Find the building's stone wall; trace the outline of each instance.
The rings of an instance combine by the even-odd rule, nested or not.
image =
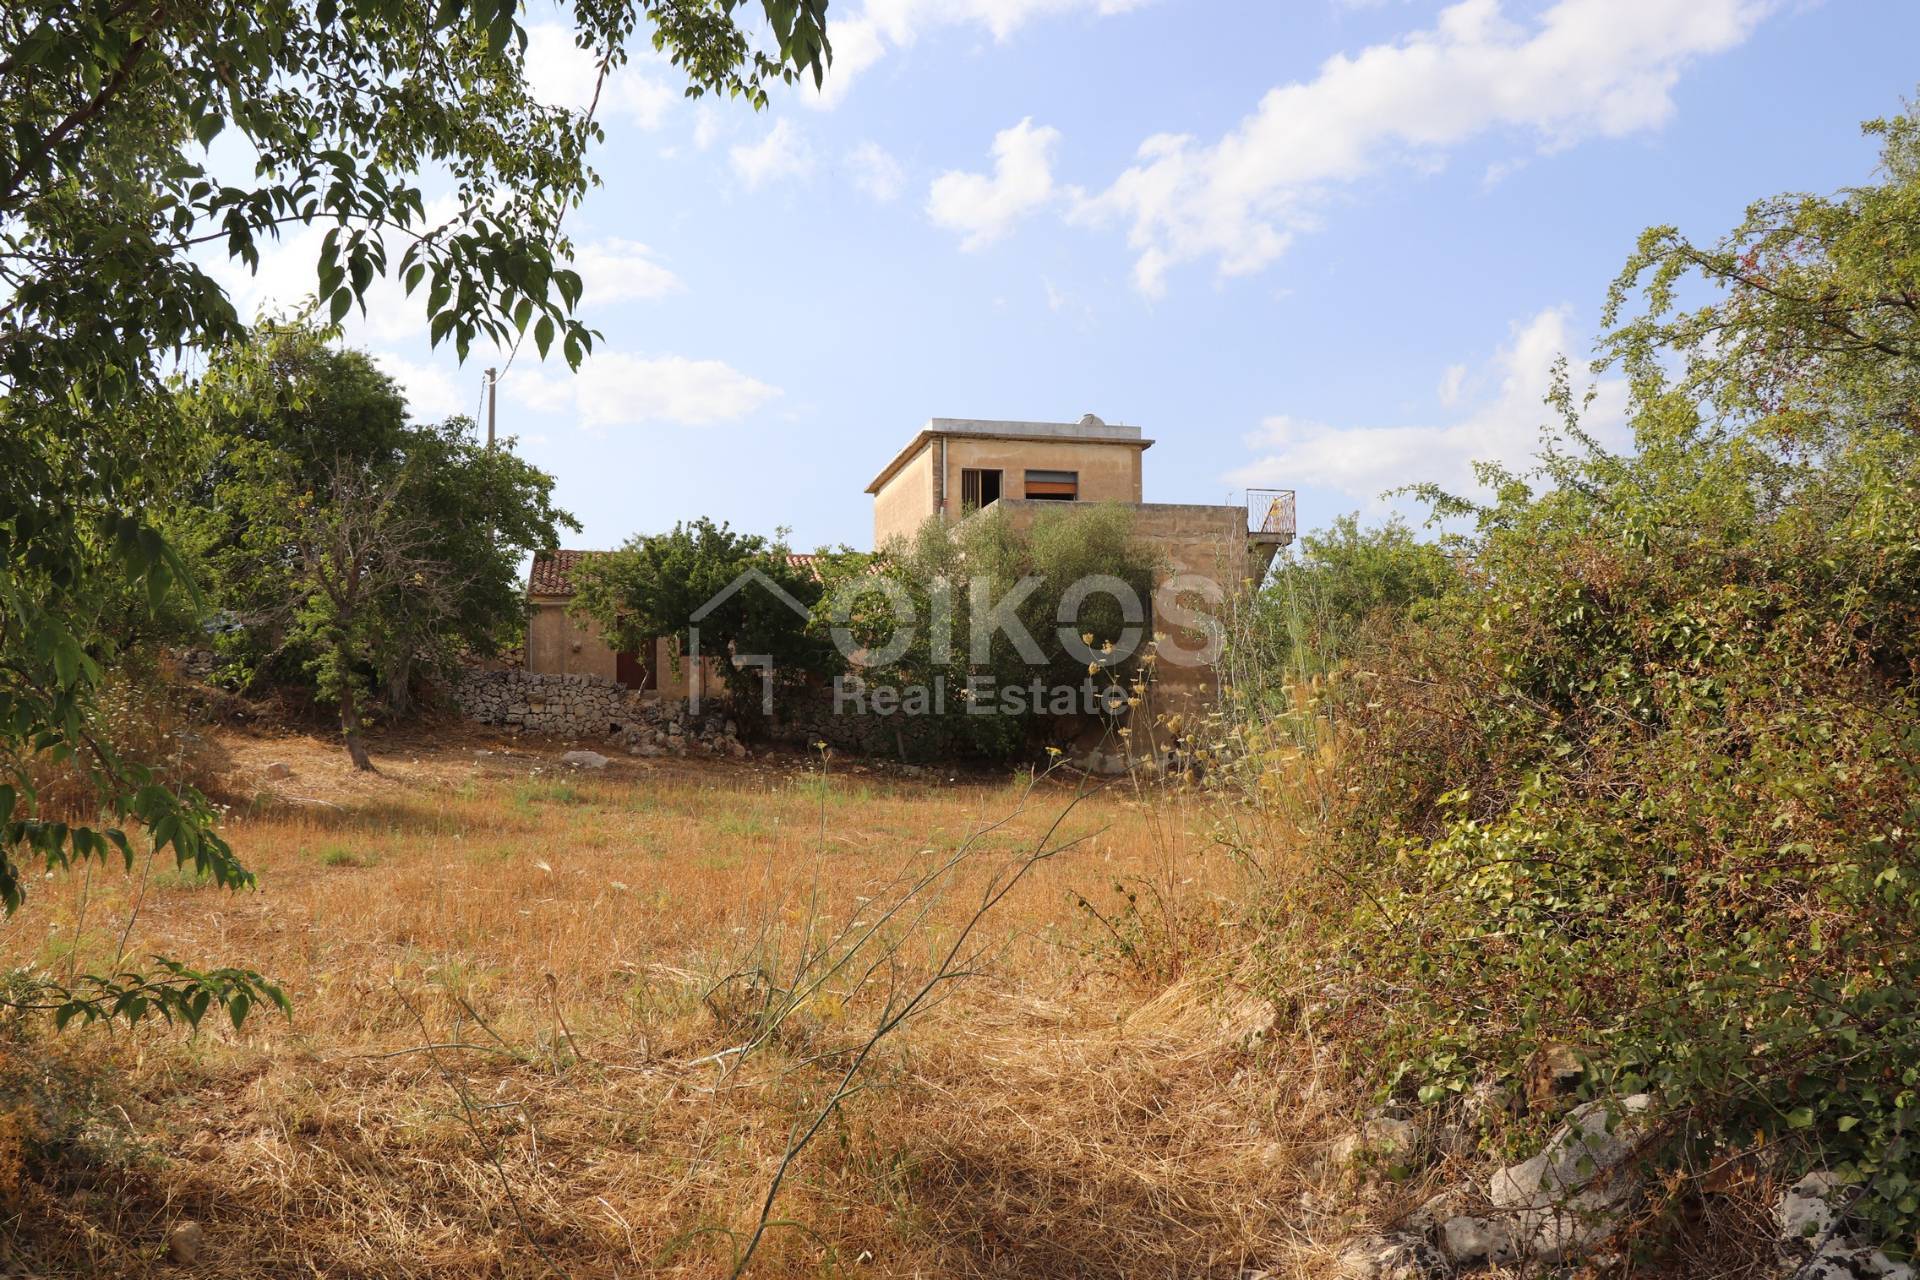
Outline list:
[[[1215,586],[1224,600],[1264,578],[1273,548],[1250,546],[1244,510],[1237,506],[1193,504],[1128,503],[1133,535],[1163,557],[1162,585],[1153,604],[1155,633],[1161,637],[1160,648],[1195,653],[1206,647],[1209,637],[1203,628],[1177,624],[1172,615],[1172,605],[1183,604],[1189,609],[1226,610],[1197,599],[1169,600],[1166,580],[1178,574],[1197,575]],[[1156,714],[1190,715],[1210,705],[1218,694],[1219,672],[1214,664],[1188,665],[1163,660],[1155,662],[1150,709]],[[1027,529],[1044,513],[1059,511],[1060,503],[1005,498],[998,504],[1014,528]]]
[[[938,738],[942,727],[928,717],[901,714],[883,715],[859,712],[847,706],[837,707],[832,685],[820,684],[781,689],[776,695],[773,716],[765,728],[769,738],[795,747],[812,748],[824,743],[833,749],[861,755],[898,758],[912,762],[927,762],[941,754]]]
[[[596,675],[536,673],[512,670],[470,670],[454,685],[454,700],[464,715],[478,722],[573,738],[608,739],[638,755],[685,754],[747,754],[737,739],[736,726],[722,708],[707,709],[698,717],[689,716],[684,701],[630,690]]]

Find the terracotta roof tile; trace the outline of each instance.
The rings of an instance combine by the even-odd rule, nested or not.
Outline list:
[[[529,574],[529,594],[545,596],[570,596],[574,590],[571,579],[572,572],[585,558],[598,553],[582,550],[557,550],[535,554]]]
[[[589,550],[564,549],[535,554],[529,574],[528,586],[529,594],[537,596],[569,596],[573,594],[572,572],[586,558],[602,553]],[[786,558],[790,566],[818,577],[817,563],[821,557],[810,553],[789,553]]]

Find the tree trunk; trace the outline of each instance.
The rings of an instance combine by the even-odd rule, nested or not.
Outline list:
[[[400,717],[407,715],[411,707],[410,689],[411,681],[411,657],[402,657],[397,659],[388,679],[388,706],[393,716]]]
[[[339,712],[344,743],[354,767],[361,771],[375,771],[363,741],[359,711],[354,690],[349,682],[342,688],[339,701]]]

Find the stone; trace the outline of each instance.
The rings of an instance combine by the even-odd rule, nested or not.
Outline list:
[[[1470,1187],[1461,1185],[1448,1188],[1432,1196],[1418,1208],[1397,1221],[1394,1225],[1402,1230],[1431,1236],[1443,1222],[1465,1212],[1470,1200]]]
[[[1638,1118],[1652,1106],[1651,1095],[1641,1094],[1613,1102],[1598,1100],[1575,1109],[1535,1157],[1494,1173],[1488,1193],[1493,1206],[1504,1211],[1508,1237],[1516,1254],[1551,1263],[1594,1247],[1614,1232],[1621,1211],[1638,1191],[1638,1179],[1626,1165],[1643,1124]]]
[[[1467,1215],[1457,1215],[1444,1220],[1439,1229],[1441,1253],[1455,1266],[1464,1266],[1489,1261],[1504,1261],[1512,1254],[1503,1225],[1486,1218]]]
[[[268,764],[263,771],[268,779],[283,780],[292,777],[293,771],[289,765],[282,761],[275,761]]]
[[[1775,1205],[1779,1258],[1786,1274],[1801,1280],[1914,1280],[1914,1271],[1910,1265],[1893,1262],[1883,1251],[1863,1241],[1844,1227],[1831,1202],[1841,1186],[1837,1178],[1827,1172],[1809,1173],[1785,1191]]]
[[[609,757],[590,750],[576,750],[565,753],[561,758],[563,763],[579,768],[596,769],[605,769],[610,762]]]
[[[204,1240],[203,1230],[196,1222],[184,1221],[175,1226],[169,1233],[167,1240],[168,1257],[175,1263],[184,1266],[191,1266],[200,1256]]]
[[[1348,1165],[1364,1158],[1385,1162],[1400,1162],[1419,1146],[1420,1128],[1414,1121],[1383,1115],[1376,1115],[1363,1122],[1358,1129],[1345,1135],[1334,1143],[1332,1158],[1336,1166]]]
[[[1564,1043],[1550,1042],[1540,1046],[1527,1067],[1526,1094],[1529,1105],[1537,1108],[1551,1105],[1553,1099],[1576,1088],[1585,1070],[1579,1056],[1573,1047]]]
[[[1340,1255],[1337,1274],[1345,1280],[1428,1280],[1450,1274],[1450,1269],[1437,1251],[1424,1240],[1412,1236],[1375,1234],[1360,1237],[1348,1243]]]
[[[1828,1232],[1834,1223],[1835,1215],[1828,1198],[1837,1187],[1837,1180],[1827,1173],[1818,1172],[1807,1175],[1783,1193],[1775,1207],[1778,1236],[1784,1246],[1806,1241],[1810,1245]]]

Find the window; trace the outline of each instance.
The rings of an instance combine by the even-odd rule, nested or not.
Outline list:
[[[1078,499],[1078,473],[1073,471],[1031,470],[1025,472],[1025,495],[1028,499],[1074,501]]]
[[[961,475],[961,496],[963,512],[977,510],[999,500],[1002,487],[1002,471],[998,469],[963,469]]]

